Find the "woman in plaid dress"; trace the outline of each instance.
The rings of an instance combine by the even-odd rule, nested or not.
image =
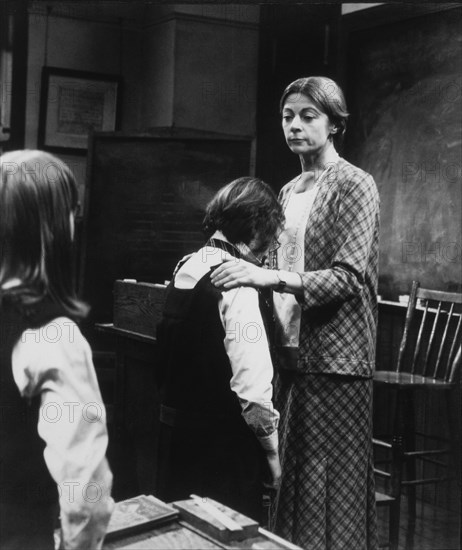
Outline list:
[[[276,325],[275,348],[278,371],[276,383],[276,405],[281,413],[280,430],[281,486],[272,504],[272,526],[276,533],[307,549],[314,550],[373,550],[378,547],[372,450],[372,376],[375,358],[379,221],[379,197],[373,177],[339,157],[335,145],[344,132],[348,115],[342,91],[334,81],[324,77],[310,77],[296,80],[287,87],[281,98],[282,127],[289,149],[300,157],[302,173],[282,188],[279,197],[285,211],[286,225],[278,240],[279,247],[270,259],[272,269],[263,269],[244,262],[224,264],[213,273],[212,282],[226,289],[241,285],[273,288]]]

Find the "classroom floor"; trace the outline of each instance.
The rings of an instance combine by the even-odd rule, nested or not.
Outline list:
[[[407,503],[403,496],[401,506],[401,516],[399,542],[398,550],[460,550],[461,546],[461,531],[460,533],[461,521],[460,514],[455,512],[449,512],[445,509],[436,507],[420,502],[417,505],[417,516],[416,520],[415,533],[413,539],[408,528]],[[379,525],[379,542],[382,543],[386,541],[388,536],[387,508],[380,508],[378,511]]]

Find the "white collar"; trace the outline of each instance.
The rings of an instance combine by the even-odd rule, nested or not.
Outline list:
[[[236,248],[245,260],[256,265],[261,265],[261,260],[257,258],[250,248],[246,244],[242,242],[238,243],[231,243],[225,236],[221,231],[217,230],[212,236],[212,238],[222,240],[230,244]]]

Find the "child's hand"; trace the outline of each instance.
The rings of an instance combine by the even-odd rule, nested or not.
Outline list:
[[[278,490],[280,485],[282,472],[280,462],[279,455],[277,451],[271,451],[266,454],[267,463],[269,468],[270,479],[264,482],[264,487],[268,489]]]

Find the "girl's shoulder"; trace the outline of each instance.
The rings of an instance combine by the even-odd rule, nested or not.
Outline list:
[[[22,397],[32,397],[45,389],[55,388],[59,386],[75,384],[76,379],[93,381],[95,377],[90,345],[75,322],[68,317],[63,316],[54,318],[37,328],[24,330],[12,351],[12,367],[14,379]]]
[[[79,355],[83,352],[86,353],[89,349],[89,344],[75,321],[68,317],[64,316],[59,316],[48,320],[38,326],[26,328],[22,333],[18,342],[18,345],[28,349],[34,354],[50,354],[50,356],[59,355]]]

